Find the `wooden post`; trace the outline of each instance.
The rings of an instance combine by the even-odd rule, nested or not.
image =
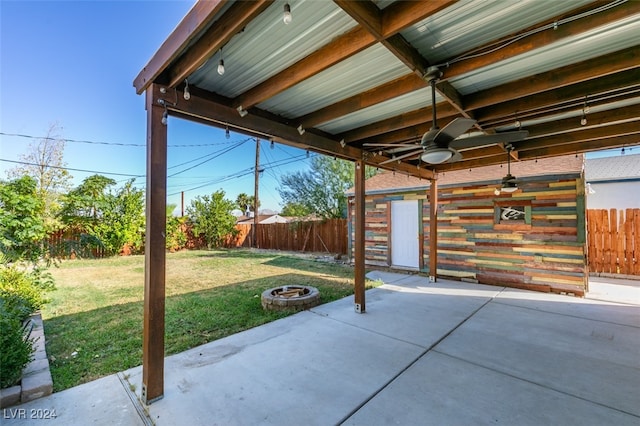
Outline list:
[[[438,197],[437,181],[435,179],[431,179],[430,184],[430,193],[429,197],[430,207],[430,225],[429,238],[430,246],[429,251],[430,255],[429,264],[429,280],[432,282],[436,282],[437,278],[437,219]]]
[[[355,280],[354,287],[355,311],[359,313],[364,313],[366,309],[365,300],[365,258],[364,260],[365,238],[365,162],[358,159],[355,163],[355,190],[354,229],[355,233],[354,250],[354,263],[355,271],[354,276]]]
[[[259,221],[259,217],[258,213],[259,207],[259,175],[260,153],[260,139],[256,137],[256,147],[255,166],[254,189],[254,210],[253,233],[253,246],[258,248],[258,237],[257,232]]]
[[[156,85],[151,85],[146,94],[147,126],[147,147],[146,218],[145,268],[143,335],[143,356],[141,397],[144,404],[149,404],[163,397],[164,387],[165,278],[166,187],[167,173],[167,126],[162,123],[164,108],[158,101],[160,93]]]

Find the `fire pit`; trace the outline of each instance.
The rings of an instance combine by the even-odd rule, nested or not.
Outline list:
[[[315,287],[298,285],[285,286],[269,289],[263,292],[261,298],[262,305],[265,310],[283,310],[287,309],[304,310],[317,306],[320,302],[320,296],[319,292]]]

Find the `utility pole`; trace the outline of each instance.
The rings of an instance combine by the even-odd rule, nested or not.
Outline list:
[[[259,173],[260,143],[260,139],[256,137],[256,145],[255,168],[255,175],[254,198],[254,212],[253,235],[253,246],[258,248],[257,229],[259,220],[258,216],[259,196]]]

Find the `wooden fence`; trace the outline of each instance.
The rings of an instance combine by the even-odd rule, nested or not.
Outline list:
[[[292,223],[258,224],[257,229],[257,248],[293,251],[326,253],[337,254],[347,254],[347,219],[331,219],[324,221],[296,222]],[[94,244],[97,240],[88,240],[88,235],[76,230],[67,230],[54,233],[49,236],[48,243],[53,257],[63,258],[88,257],[99,258],[107,256],[103,247]],[[235,225],[239,232],[234,238],[229,238],[226,244],[227,247],[253,247],[253,236],[252,231],[253,225]],[[189,227],[186,227],[187,239],[186,247],[191,250],[206,247],[204,240],[193,235]],[[123,250],[120,254],[130,254]]]
[[[107,256],[105,248],[100,244],[98,240],[79,230],[73,229],[66,229],[57,231],[48,235],[47,246],[52,257],[59,258],[102,258]]]
[[[307,252],[322,252],[336,254],[347,254],[347,219],[331,219],[324,221],[297,222],[289,223],[257,224],[257,248]],[[237,227],[240,231],[240,235],[231,245],[238,247],[253,247],[252,225],[238,225]]]
[[[590,272],[632,275],[640,275],[640,209],[629,209],[617,211],[616,209],[588,209],[587,214],[588,255]]]

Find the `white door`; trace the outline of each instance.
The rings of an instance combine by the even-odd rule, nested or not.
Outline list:
[[[418,204],[418,200],[406,200],[404,201],[392,201],[391,206],[391,260],[392,266],[398,266],[415,268],[419,268],[419,225]]]

